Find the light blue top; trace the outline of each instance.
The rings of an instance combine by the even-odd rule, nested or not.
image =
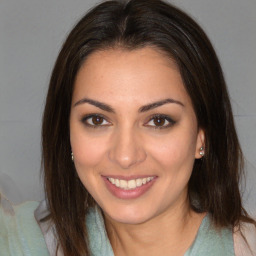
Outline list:
[[[27,202],[18,206],[14,206],[13,208],[0,206],[0,256],[19,256],[23,255],[28,256],[45,256],[50,255],[48,249],[50,244],[45,242],[44,236],[34,216],[34,212],[40,203],[37,202]],[[216,231],[212,224],[209,216],[207,215],[203,220],[199,229],[198,233],[194,242],[184,256],[234,256],[234,249],[232,233],[232,229],[221,229],[220,231]],[[98,208],[92,208],[86,218],[86,224],[88,229],[91,255],[94,256],[114,256],[113,251],[107,236],[102,216]]]
[[[206,215],[201,224],[196,237],[192,245],[187,251],[184,256],[235,256],[234,249],[233,236],[231,228],[223,228],[218,231],[214,228],[209,215]],[[102,255],[107,256],[114,256],[110,243],[108,239],[103,220],[102,216],[97,209],[92,209],[89,213],[87,217],[86,223],[89,231],[89,240],[91,248],[92,256],[98,256]]]
[[[26,202],[26,203],[10,208],[9,205],[6,207],[0,206],[0,256],[44,256],[49,255],[42,232],[35,219],[34,215],[34,211],[38,205],[38,202]]]

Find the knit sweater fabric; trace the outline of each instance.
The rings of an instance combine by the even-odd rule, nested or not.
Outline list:
[[[52,229],[48,228],[46,229],[35,217],[35,211],[42,211],[42,204],[40,207],[38,202],[33,201],[24,203],[17,206],[10,205],[6,200],[2,200],[0,207],[0,255],[3,256],[53,256],[56,248]],[[193,243],[184,256],[235,256],[232,232],[232,228],[224,228],[218,231],[214,228],[209,215],[206,215],[201,224],[196,237]],[[93,208],[92,207],[86,217],[86,224],[89,236],[89,242],[91,254],[93,256],[114,256],[114,254],[109,240],[106,231],[102,215],[98,207]],[[60,251],[57,255],[61,255]]]

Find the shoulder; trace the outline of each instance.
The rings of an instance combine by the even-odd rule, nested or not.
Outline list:
[[[219,256],[225,256],[230,255],[234,256],[234,249],[232,233],[232,228],[230,227],[217,228],[214,224],[214,222],[209,212],[204,218],[200,226],[194,241],[188,251],[186,252],[185,256],[197,256],[201,255],[214,256],[218,255]]]
[[[98,206],[93,207],[95,208],[90,208],[86,216],[86,225],[88,233],[90,250],[92,255],[114,256],[114,254],[109,240],[106,231],[103,216],[101,210]]]
[[[46,255],[44,250],[45,244],[43,236],[41,231],[34,217],[34,212],[37,207],[39,203],[34,201],[30,201],[19,205],[14,206],[5,198],[1,195],[0,202],[0,251],[4,252],[3,255]]]
[[[240,225],[240,229],[236,228],[235,227],[233,236],[234,240],[234,244],[235,254],[237,256],[256,256],[256,229],[255,225],[248,223],[242,222]]]

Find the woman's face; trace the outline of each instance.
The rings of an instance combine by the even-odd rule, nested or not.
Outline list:
[[[77,75],[72,100],[70,120],[70,137],[76,170],[82,183],[108,217],[115,221],[125,223],[141,223],[167,212],[177,209],[187,201],[187,188],[195,158],[200,158],[200,148],[203,144],[203,133],[197,126],[197,122],[191,101],[185,89],[178,69],[172,61],[152,48],[146,47],[138,50],[128,51],[119,49],[96,52],[89,56]]]

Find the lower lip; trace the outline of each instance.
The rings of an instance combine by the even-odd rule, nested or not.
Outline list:
[[[102,176],[103,179],[109,191],[116,197],[120,199],[135,199],[141,196],[147,192],[152,186],[154,183],[156,179],[156,177],[152,180],[141,186],[134,189],[125,190],[121,188],[117,187],[110,182],[107,178]]]

